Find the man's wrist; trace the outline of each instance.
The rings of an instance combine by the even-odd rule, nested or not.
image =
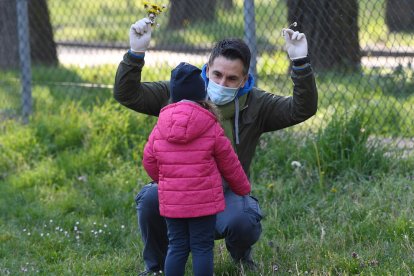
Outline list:
[[[305,66],[305,65],[310,63],[310,59],[309,56],[305,56],[307,57],[304,57],[292,60],[293,66],[296,67],[300,68],[301,67]]]
[[[145,52],[138,52],[132,51],[130,48],[128,51],[129,56],[135,59],[144,59],[145,55]]]

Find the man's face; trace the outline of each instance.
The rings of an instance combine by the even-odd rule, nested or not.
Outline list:
[[[239,59],[231,60],[226,58],[222,56],[218,56],[218,57],[214,59],[212,63],[207,66],[207,70],[206,72],[209,79],[218,84],[222,86],[228,87],[232,88],[243,87],[247,79],[247,75],[243,74],[243,62]]]

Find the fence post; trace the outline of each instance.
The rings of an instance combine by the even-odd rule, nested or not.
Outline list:
[[[27,0],[16,0],[17,20],[18,39],[19,49],[20,66],[21,74],[22,100],[22,109],[23,123],[29,123],[29,117],[32,112],[32,103],[31,80],[31,68],[30,45],[30,35],[28,19],[28,4]]]
[[[255,13],[254,0],[244,0],[244,26],[245,40],[251,51],[251,58],[249,72],[254,76],[257,86],[258,79],[256,66],[257,64],[257,49],[256,32],[255,17]]]

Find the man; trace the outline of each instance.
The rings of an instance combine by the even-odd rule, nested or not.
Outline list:
[[[218,106],[222,116],[222,124],[227,136],[232,142],[244,170],[249,176],[249,169],[257,144],[262,133],[277,130],[297,124],[304,121],[315,114],[317,109],[317,90],[312,69],[309,62],[306,35],[284,28],[283,33],[285,38],[288,54],[293,63],[292,69],[293,95],[289,97],[278,96],[254,87],[254,80],[252,75],[248,73],[251,53],[248,47],[241,39],[225,39],[217,43],[211,53],[208,63],[203,67],[202,76],[205,81],[209,98]],[[152,28],[149,19],[143,18],[130,27],[130,50],[125,55],[118,68],[115,81],[114,94],[115,99],[126,107],[141,113],[158,116],[161,108],[166,105],[170,96],[169,81],[141,83],[141,72],[144,65],[145,52],[150,42]],[[227,249],[234,261],[252,270],[256,266],[252,258],[252,246],[259,238],[262,230],[261,223],[262,214],[257,200],[251,196],[238,196],[227,189],[224,182],[226,209],[217,215],[216,226],[216,239],[224,238]],[[142,188],[136,198],[139,225],[144,245],[143,255],[146,268],[144,275],[163,270],[168,244],[166,225],[164,219],[159,215],[158,204],[157,183],[150,183]]]

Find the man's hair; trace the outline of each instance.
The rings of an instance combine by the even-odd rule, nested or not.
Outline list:
[[[242,39],[236,38],[227,38],[217,42],[212,51],[210,55],[209,62],[207,63],[212,64],[217,57],[222,56],[228,59],[233,60],[240,59],[243,64],[243,73],[248,74],[250,64],[251,54],[250,50],[246,43]]]

